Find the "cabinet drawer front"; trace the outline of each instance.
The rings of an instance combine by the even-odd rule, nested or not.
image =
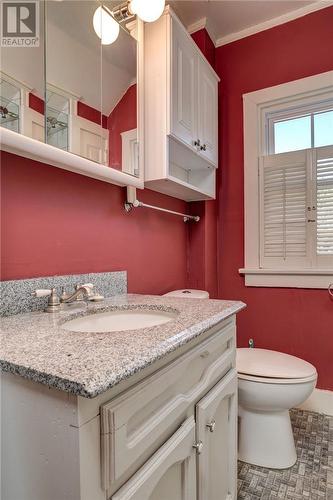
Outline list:
[[[186,420],[167,442],[135,473],[133,477],[129,480],[113,495],[111,500],[138,500],[147,499],[160,500],[164,499],[183,500],[192,500],[196,498],[196,454],[193,446],[195,441],[195,424],[193,416]]]
[[[235,324],[232,320],[226,325],[215,329],[210,337],[162,369],[140,383],[127,392],[115,398],[101,407],[101,417],[102,475],[104,488],[108,489],[113,481],[118,480],[134,463],[137,468],[174,432],[186,415],[187,410],[196,403],[209,387],[213,385],[235,365]]]

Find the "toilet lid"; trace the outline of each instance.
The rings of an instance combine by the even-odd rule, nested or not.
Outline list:
[[[295,379],[300,379],[313,376],[317,373],[315,367],[308,362],[296,357],[287,354],[269,350],[256,348],[237,348],[237,359],[236,363],[238,372],[244,374],[260,377],[272,378]]]
[[[175,290],[167,293],[163,295],[166,296],[178,298],[193,298],[204,299],[209,298],[209,294],[207,291],[194,289],[183,289],[179,290]]]

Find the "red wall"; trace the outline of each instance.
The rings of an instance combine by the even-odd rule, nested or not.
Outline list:
[[[161,293],[186,286],[187,274],[187,228],[182,219],[145,209],[137,209],[130,214],[124,213],[125,189],[7,153],[1,152],[1,159],[1,219],[1,280],[50,275],[119,270],[128,270],[129,291],[141,293]],[[147,203],[160,205],[181,212],[187,209],[184,202],[146,190],[140,192],[140,198]]]
[[[40,98],[34,94],[30,92],[29,95],[29,107],[34,110],[40,113],[40,114],[44,114],[44,100]]]
[[[102,128],[107,128],[107,116],[103,114],[101,116],[101,112],[97,110],[97,109],[90,106],[81,101],[77,101],[77,115],[88,120],[97,124],[102,124]]]
[[[191,35],[193,39],[204,55],[213,68],[215,67],[215,48],[214,44],[205,28],[196,32]]]
[[[307,16],[221,47],[216,50],[216,68],[222,80],[220,87],[220,160],[218,237],[219,241],[219,297],[244,300],[248,305],[247,309],[239,315],[238,344],[245,347],[250,337],[255,339],[256,346],[275,349],[302,357],[315,365],[319,373],[318,387],[333,390],[333,305],[326,290],[251,288],[244,287],[244,278],[238,275],[238,269],[244,266],[243,222],[244,218],[243,197],[243,139],[242,94],[333,69],[333,6]]]

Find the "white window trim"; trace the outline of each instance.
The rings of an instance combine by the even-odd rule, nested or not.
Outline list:
[[[238,271],[245,276],[245,286],[281,287],[326,288],[333,280],[333,271],[312,269],[305,270],[265,269],[260,268],[260,236],[259,199],[258,159],[264,150],[263,146],[266,142],[266,131],[262,126],[262,114],[286,103],[290,100],[291,106],[295,106],[295,100],[299,99],[303,103],[321,95],[323,100],[331,97],[333,90],[333,70],[321,74],[297,80],[243,95],[244,113],[244,215],[245,266]]]

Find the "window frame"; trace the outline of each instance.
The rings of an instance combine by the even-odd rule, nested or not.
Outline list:
[[[278,111],[266,111],[264,119],[266,120],[266,138],[262,146],[263,150],[263,154],[275,154],[275,148],[274,125],[280,122],[310,116],[311,122],[311,144],[310,148],[314,148],[314,116],[318,114],[324,113],[329,111],[333,111],[333,97],[331,98],[325,99],[319,103],[297,106],[287,106],[281,110],[281,103]]]
[[[326,288],[333,280],[333,269],[307,268],[286,269],[286,268],[266,269],[260,268],[260,200],[259,177],[259,157],[264,154],[269,154],[268,146],[268,137],[267,116],[279,110],[294,113],[296,108],[307,107],[319,102],[324,103],[333,100],[333,71],[320,74],[242,95],[243,103],[244,121],[243,125],[244,137],[244,247],[245,260],[244,268],[238,269],[240,273],[245,275],[245,286],[284,287],[317,288]]]

